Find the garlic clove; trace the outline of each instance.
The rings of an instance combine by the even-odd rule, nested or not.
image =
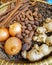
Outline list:
[[[52,22],[52,19],[51,18],[47,18],[45,22],[47,23]]]
[[[39,35],[37,41],[40,42],[44,42],[45,43],[47,37],[46,34],[41,34],[43,35]]]
[[[52,36],[48,36],[50,37],[47,37],[46,42],[49,46],[52,45]]]
[[[36,31],[40,34],[42,34],[46,32],[46,29],[43,27],[38,27]]]
[[[33,39],[35,41],[37,41],[38,37],[36,36],[34,36]]]
[[[44,26],[48,32],[52,32],[52,22],[45,24],[44,25]]]
[[[49,49],[48,45],[44,44],[40,46],[40,50],[44,55],[48,55],[50,53],[50,49]]]
[[[26,59],[27,51],[24,51],[21,53],[23,57],[24,58]]]

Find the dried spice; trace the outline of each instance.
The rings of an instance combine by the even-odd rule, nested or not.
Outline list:
[[[33,48],[31,47],[35,45],[34,44],[38,44],[39,47],[40,46],[42,45],[38,43],[41,43],[39,42],[35,43],[37,42],[33,41],[33,36],[37,35],[36,29],[38,28],[36,27],[42,26],[46,19],[47,18],[52,16],[52,6],[51,5],[39,2],[33,2],[33,3],[29,1],[24,1],[22,4],[20,1],[21,5],[20,4],[17,8],[17,6],[13,9],[8,10],[8,11],[0,16],[1,17],[2,15],[2,18],[0,18],[1,24],[0,22],[0,27],[5,26],[3,27],[8,27],[16,21],[21,24],[22,28],[22,33],[18,35],[15,36],[17,37],[21,40],[23,45],[22,44],[22,49],[20,53],[19,54],[19,55],[14,56],[14,60],[16,56],[17,58],[20,54],[20,56],[22,59],[21,52],[28,50]],[[8,13],[9,13],[9,14],[8,15]],[[43,41],[44,41],[44,40],[43,39]],[[43,43],[42,42],[42,44],[43,44]]]

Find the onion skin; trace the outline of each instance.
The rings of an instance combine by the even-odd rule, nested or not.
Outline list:
[[[16,22],[17,23],[12,23],[14,24],[10,25],[9,30],[9,32],[11,36],[15,36],[17,34],[21,34],[21,24]]]
[[[15,37],[10,37],[12,38],[9,38],[6,42],[4,46],[5,52],[9,55],[14,55],[18,54],[21,50],[22,46],[22,44],[21,40]]]
[[[0,28],[0,42],[7,40],[9,36],[9,33],[7,28]]]

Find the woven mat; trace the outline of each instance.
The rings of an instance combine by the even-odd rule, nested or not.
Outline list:
[[[48,58],[41,61],[40,61],[33,63],[22,63],[24,62],[20,63],[21,62],[18,63],[14,61],[10,62],[11,61],[1,60],[0,58],[0,65],[52,65],[52,56]]]

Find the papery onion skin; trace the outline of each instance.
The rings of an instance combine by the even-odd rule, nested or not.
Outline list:
[[[21,34],[21,24],[16,22],[17,23],[12,23],[14,24],[10,25],[9,30],[9,32],[11,36],[15,36],[17,34]]]
[[[7,40],[9,36],[9,32],[7,28],[0,28],[0,42]]]
[[[22,44],[21,40],[15,37],[12,37],[10,38],[6,41],[4,46],[5,52],[9,55],[14,55],[18,54],[21,50],[22,46]]]

